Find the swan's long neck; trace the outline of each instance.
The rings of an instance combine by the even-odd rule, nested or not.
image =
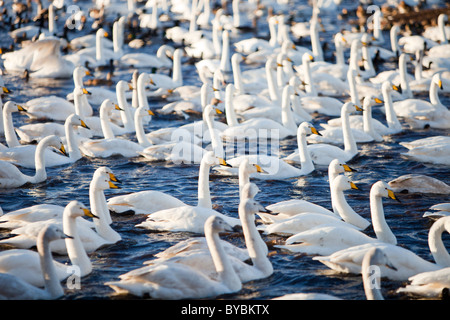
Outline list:
[[[183,84],[182,70],[181,61],[181,52],[180,50],[176,50],[174,53],[173,60],[173,71],[172,78],[173,82],[177,84],[177,86],[182,86]]]
[[[441,218],[436,221],[431,227],[429,232],[428,241],[429,247],[435,261],[439,266],[446,267],[450,267],[450,255],[445,246],[442,240],[442,232],[446,231],[445,226],[445,219]]]
[[[298,115],[305,121],[310,121],[312,120],[312,116],[307,112],[306,112],[301,103],[301,99],[299,95],[294,94],[294,95],[291,96],[291,105],[294,112]]]
[[[92,270],[92,264],[89,258],[78,234],[76,223],[78,218],[82,219],[80,216],[75,218],[65,214],[63,216],[63,230],[66,235],[72,238],[65,238],[65,243],[67,248],[67,252],[72,265],[80,268],[81,276],[89,274]]]
[[[401,86],[404,91],[404,96],[410,98],[414,97],[413,96],[409,83],[407,79],[407,72],[406,59],[406,55],[404,54],[400,56],[399,61],[399,66],[400,80]]]
[[[123,87],[117,87],[116,90],[117,97],[117,101],[119,106],[123,111],[120,113],[121,119],[125,128],[127,132],[133,132],[135,127],[132,114],[125,96],[125,91]]]
[[[115,137],[114,133],[111,126],[109,118],[109,112],[108,108],[100,108],[100,118],[101,126],[104,138],[107,139],[114,139]]]
[[[350,92],[350,96],[352,103],[356,104],[357,105],[360,103],[359,96],[356,86],[355,74],[354,71],[349,69],[348,73],[348,77]]]
[[[235,126],[239,124],[234,108],[233,103],[233,86],[232,88],[230,84],[226,87],[225,96],[225,106],[226,120],[229,127],[231,127]]]
[[[302,65],[303,65],[304,70],[305,74],[306,85],[305,88],[306,92],[309,93],[310,96],[317,96],[317,92],[315,88],[315,86],[313,82],[310,66],[310,62],[306,60],[307,61],[304,60]]]
[[[298,146],[301,169],[305,171],[313,171],[314,169],[314,165],[307,147],[307,143],[306,136],[304,133],[298,132],[297,135],[297,142]]]
[[[206,159],[202,159],[200,165],[198,183],[198,202],[197,206],[209,209],[212,209],[212,204],[210,192],[209,179],[210,169],[210,165],[208,164]]]
[[[48,30],[51,35],[55,35],[57,31],[55,20],[55,9],[53,5],[50,5],[48,9]]]
[[[112,222],[110,214],[107,208],[106,198],[105,198],[103,190],[97,189],[95,183],[95,179],[91,183],[89,192],[90,204],[91,212],[99,218],[94,220],[95,228],[97,232],[102,238],[111,243],[115,243],[121,239],[120,235],[109,226]]]
[[[400,53],[398,42],[398,29],[394,27],[390,29],[390,38],[391,48],[392,52],[396,54],[398,57],[399,51]]]
[[[12,113],[7,109],[9,108],[4,108],[3,111],[3,123],[5,138],[7,144],[9,148],[20,146],[20,143],[15,132],[14,127],[12,116]]]
[[[276,83],[275,79],[274,70],[273,71],[272,63],[268,62],[265,66],[266,75],[270,97],[274,104],[279,104],[280,98],[277,81]]]
[[[358,152],[357,145],[352,132],[350,125],[349,113],[345,111],[341,113],[342,128],[343,130],[344,148],[345,152],[352,154],[356,154]]]
[[[364,105],[363,118],[363,128],[364,132],[368,134],[376,141],[382,141],[382,137],[378,134],[374,128],[373,124],[372,111],[372,107],[369,103]]]
[[[385,111],[386,121],[388,125],[389,128],[396,130],[401,129],[401,125],[398,119],[393,106],[392,96],[391,95],[387,88],[383,88],[383,98],[385,102]]]
[[[122,45],[121,41],[122,41],[120,34],[121,30],[119,19],[118,21],[114,22],[112,31],[113,35],[113,51],[117,54],[121,54],[122,52]]]
[[[102,41],[103,35],[99,32],[97,32],[96,37],[96,60],[99,62],[103,61],[103,45]]]
[[[255,222],[255,216],[246,211],[245,206],[245,202],[239,206],[239,216],[242,223],[242,228],[244,235],[244,237],[249,256],[251,259],[254,267],[255,267],[263,273],[267,275],[271,274],[273,271],[273,267],[270,261],[267,256],[268,249],[266,244],[262,239],[256,227]]]
[[[55,298],[60,297],[64,295],[64,291],[61,285],[57,276],[50,247],[50,243],[44,238],[39,237],[37,240],[37,247],[40,258],[41,267],[43,274],[45,286],[45,290],[48,292],[49,296]]]
[[[218,234],[207,228],[205,231],[205,236],[208,246],[217,273],[219,274],[220,280],[223,283],[232,291],[238,290],[243,286],[240,279],[234,270],[232,265],[220,242],[221,240]]]
[[[438,93],[438,85],[432,80],[431,82],[429,94],[430,101],[433,106],[442,106]]]
[[[415,68],[414,72],[415,80],[418,81],[422,80],[423,67],[422,62],[423,64],[423,51],[418,51],[420,52],[416,53],[416,59]]]
[[[445,16],[441,15],[438,18],[438,26],[440,34],[440,38],[441,44],[447,44],[448,42],[448,41],[445,28]]]
[[[48,143],[42,142],[44,140],[40,140],[42,141],[37,145],[35,153],[35,174],[30,180],[30,182],[37,183],[45,181],[47,178],[47,176],[45,164],[45,151],[48,146]]]
[[[292,132],[296,132],[297,130],[297,126],[295,122],[291,107],[291,97],[290,90],[289,86],[285,86],[284,90],[283,91],[282,99],[281,118],[283,126]]]
[[[234,55],[232,58],[232,66],[234,82],[235,87],[238,94],[241,95],[245,94],[245,91],[244,86],[242,80],[242,75],[241,70],[237,56],[238,55]]]
[[[359,228],[364,229],[366,228],[368,224],[367,220],[362,217],[353,210],[346,200],[343,190],[339,188],[332,182],[332,191],[331,189],[332,198],[335,202],[335,209],[338,211],[334,213],[336,213],[346,222],[351,224]]]
[[[310,29],[311,36],[311,40],[312,50],[314,55],[314,59],[317,61],[322,61],[324,60],[323,55],[323,51],[320,43],[318,27],[318,23],[317,21],[313,21],[311,25],[311,31]]]
[[[378,240],[395,245],[397,244],[397,240],[395,236],[389,227],[386,221],[383,207],[382,198],[376,192],[376,190],[371,190],[370,195],[370,207],[372,224],[373,228]]]
[[[273,21],[269,21],[269,34],[270,36],[269,43],[271,47],[276,47],[278,43],[277,40],[277,30],[274,22]]]
[[[370,73],[370,77],[375,76],[376,74],[376,72],[374,68],[372,59],[370,56],[369,49],[368,45],[364,45],[362,49],[363,62],[364,68],[369,75]]]
[[[214,125],[214,121],[211,115],[209,115],[207,111],[206,113],[204,109],[204,114],[203,121],[207,122],[207,127],[209,131],[210,135],[212,149],[214,152],[215,156],[223,158],[225,158],[225,154],[223,144],[219,136],[219,132],[215,129]]]
[[[381,28],[381,22],[382,14],[380,10],[377,10],[374,14],[374,19],[373,24],[374,22],[373,29],[373,33],[374,37],[377,41],[377,43],[384,43],[384,37]]]
[[[70,121],[66,121],[64,127],[65,125],[65,134],[67,142],[68,150],[69,155],[71,160],[75,161],[82,158],[82,155],[78,145],[78,141],[72,126],[72,124]]]
[[[220,63],[220,67],[219,67],[222,72],[227,75],[231,74],[232,70],[230,58],[230,41],[229,37],[228,32],[224,31],[222,35],[222,53]]]
[[[147,147],[153,145],[147,137],[144,128],[143,121],[143,117],[138,113],[140,112],[136,111],[134,117],[135,128],[136,136],[138,142],[140,146]]]
[[[373,268],[374,264],[372,261],[372,255],[370,254],[365,256],[362,262],[361,266],[364,290],[366,295],[366,300],[384,300],[380,290],[380,276],[376,274],[377,270],[376,268]]]
[[[220,34],[219,29],[220,24],[219,22],[214,20],[212,23],[212,38],[214,51],[216,56],[219,57],[222,50],[222,46]]]
[[[346,65],[344,54],[344,47],[343,47],[341,39],[336,39],[335,43],[336,51],[336,65],[338,65],[342,66]]]
[[[138,105],[141,107],[148,107],[148,101],[145,92],[145,83],[143,75],[139,76],[137,83],[137,89]]]

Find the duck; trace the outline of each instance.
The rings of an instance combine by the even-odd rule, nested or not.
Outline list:
[[[239,291],[242,287],[242,283],[239,277],[234,270],[229,259],[226,255],[220,242],[219,233],[232,230],[230,225],[225,222],[222,218],[215,216],[211,216],[204,222],[204,233],[207,239],[210,250],[218,276],[214,280],[192,267],[176,263],[164,263],[142,267],[138,269],[134,270],[120,276],[120,280],[107,282],[105,284],[111,287],[118,293],[124,293],[131,294],[135,296],[142,297],[146,294],[153,298],[160,299],[186,299],[211,298],[220,295]],[[173,282],[175,276],[177,281]]]
[[[53,122],[47,123],[30,124],[17,129],[16,132],[23,138],[26,134],[26,139],[20,139],[24,141],[38,141],[54,132],[58,136],[65,136],[68,157],[64,155],[60,155],[50,150],[45,150],[45,167],[52,167],[74,163],[83,157],[78,146],[78,139],[73,129],[73,126],[78,126],[89,130],[89,128],[79,116],[75,114],[71,114],[66,120],[64,126]],[[30,168],[35,169],[36,164],[33,156],[37,150],[37,146],[29,144],[30,145],[20,145],[16,147],[11,147],[4,151],[0,151],[0,158],[25,168]],[[61,125],[63,134],[59,133]],[[30,133],[35,136],[30,137]],[[35,135],[37,131],[39,135]]]
[[[92,272],[92,264],[79,238],[76,226],[77,222],[85,219],[79,218],[84,216],[96,218],[80,201],[73,200],[66,205],[63,210],[63,218],[65,222],[63,228],[64,233],[67,237],[64,240],[68,248],[68,254],[71,264],[70,266],[57,261],[53,260],[57,277],[61,281],[66,279],[72,274],[71,270],[75,265],[79,268],[81,278]],[[42,272],[39,253],[33,250],[21,249],[11,249],[0,252],[0,268],[1,272],[13,275],[22,279],[33,286],[40,287],[45,287],[45,281]]]
[[[406,141],[398,143],[402,146],[409,150],[400,154],[408,159],[420,162],[438,164],[446,165],[450,165],[449,157],[450,151],[450,137],[446,136],[432,136],[425,138],[419,139],[407,142]]]
[[[448,220],[441,218],[434,222],[429,231],[428,242],[430,250],[435,262],[433,263],[420,257],[413,252],[403,247],[387,243],[369,243],[355,246],[345,249],[337,251],[330,255],[324,256],[316,256],[311,259],[321,262],[333,270],[343,273],[361,274],[361,263],[364,256],[368,250],[372,250],[374,247],[381,248],[385,253],[391,262],[396,266],[397,270],[392,270],[384,268],[380,269],[382,277],[398,281],[406,281],[411,277],[420,273],[440,270],[446,268],[450,265],[450,256],[445,247],[442,240],[442,234],[448,227]]]
[[[334,145],[322,143],[313,144],[309,144],[307,148],[312,160],[315,165],[324,166],[328,166],[331,161],[336,158],[344,162],[348,162],[358,155],[358,148],[351,129],[349,125],[349,114],[354,111],[362,109],[350,102],[346,102],[342,108],[341,114],[344,143],[344,149]]]
[[[121,138],[116,138],[114,133],[111,128],[109,117],[109,112],[115,108],[120,109],[115,103],[108,99],[106,99],[102,104],[100,108],[100,118],[102,130],[104,138],[98,139],[94,139],[80,138],[79,148],[83,154],[89,157],[96,157],[107,158],[116,155],[124,157],[135,157],[139,156],[139,152],[145,148],[133,141]]]
[[[6,161],[0,160],[0,188],[18,188],[28,184],[37,184],[43,182],[47,179],[47,175],[45,163],[45,156],[44,154],[47,147],[56,147],[63,154],[67,156],[64,146],[60,138],[54,135],[50,135],[41,140],[36,147],[35,156],[35,173],[32,177],[23,173],[13,164]]]
[[[311,229],[295,234],[286,239],[285,244],[276,247],[284,249],[293,252],[301,252],[314,255],[330,255],[334,252],[365,243],[370,243],[383,242],[397,245],[397,239],[387,224],[385,220],[383,207],[380,199],[384,197],[398,200],[393,192],[384,181],[378,181],[372,185],[370,195],[372,224],[377,237],[373,238],[358,230],[340,225],[322,226],[320,225]],[[335,179],[341,180],[345,178],[344,176],[339,176]],[[365,220],[365,225],[367,229],[367,221]]]
[[[39,288],[30,284],[18,277],[7,273],[0,273],[0,283],[2,284],[0,287],[0,296],[2,299],[17,300],[52,300],[60,298],[64,295],[64,290],[56,274],[51,251],[49,250],[49,246],[53,241],[66,238],[66,236],[60,228],[56,226],[50,225],[41,230],[38,237],[37,246],[42,269],[42,277],[46,279],[44,288]]]

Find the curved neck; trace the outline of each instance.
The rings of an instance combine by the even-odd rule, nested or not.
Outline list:
[[[315,21],[313,21],[310,32],[311,34],[311,42],[313,54],[316,61],[323,61],[323,51],[320,43],[318,27],[318,23]]]
[[[20,143],[15,132],[13,122],[12,116],[12,112],[7,109],[9,108],[4,108],[3,111],[3,122],[5,138],[7,144],[9,148],[20,146]]]
[[[141,107],[148,107],[148,101],[145,93],[145,89],[146,87],[143,75],[139,76],[139,77],[137,81],[137,89],[138,105]]]
[[[356,141],[355,140],[351,129],[350,124],[349,114],[343,110],[343,112],[341,112],[341,117],[343,133],[344,145],[344,150],[349,153],[355,154],[358,152],[357,147]]]
[[[225,93],[225,106],[226,120],[229,127],[231,127],[235,126],[239,124],[234,108],[233,103],[233,95],[234,91],[232,85],[228,85],[226,88]]]
[[[244,235],[245,242],[248,252],[249,256],[252,260],[253,266],[262,272],[267,275],[273,273],[273,267],[270,261],[267,256],[267,246],[262,239],[260,234],[257,229],[255,223],[255,215],[250,213],[246,212],[245,207],[245,200],[244,203],[239,205],[239,217],[242,224],[242,228]]]
[[[391,49],[393,53],[395,53],[398,57],[399,52],[400,52],[398,44],[398,29],[396,28],[391,28],[390,33],[390,37]]]
[[[220,26],[219,22],[214,20],[212,23],[212,38],[213,46],[216,57],[220,56],[222,49],[221,36],[220,38],[219,26]]]
[[[45,165],[45,155],[44,157],[45,150],[48,146],[49,145],[41,140],[41,142],[37,145],[35,153],[35,174],[30,180],[31,182],[36,183],[42,182],[46,180],[47,179],[47,175]]]
[[[207,110],[204,110],[204,117],[203,121],[206,121],[210,136],[212,149],[214,152],[215,156],[223,158],[225,158],[225,154],[222,142],[220,138],[220,136],[219,132],[215,129],[213,121],[212,116],[208,114]]]
[[[96,60],[98,61],[102,61],[103,59],[103,46],[102,41],[103,35],[99,32],[97,32],[96,37]]]
[[[198,202],[197,206],[209,209],[212,209],[212,203],[210,193],[209,179],[210,169],[210,165],[208,164],[206,159],[202,159],[201,163],[200,163],[198,183]]]
[[[45,286],[45,289],[51,297],[56,298],[64,295],[64,291],[61,285],[57,276],[50,247],[50,243],[44,239],[38,237],[37,242],[37,247],[40,258],[41,267],[43,274]]]
[[[348,79],[350,91],[351,102],[357,105],[360,103],[359,96],[356,86],[356,81],[354,71],[349,69],[348,74]]]
[[[404,91],[404,95],[411,98],[412,96],[412,92],[410,88],[409,82],[407,79],[407,72],[406,59],[406,55],[404,54],[400,56],[399,61],[399,66],[400,80],[401,86]]]
[[[334,213],[339,216],[340,216],[336,203],[336,201],[333,190],[334,189],[333,184],[334,179],[338,176],[338,172],[331,166],[329,166],[328,171],[328,177],[329,181],[330,193],[332,207],[333,213]]]
[[[107,139],[113,139],[116,137],[115,136],[112,129],[109,118],[109,108],[101,107],[100,110],[100,118],[101,126],[104,138]]]
[[[131,132],[134,131],[134,123],[130,108],[129,107],[128,103],[125,96],[125,91],[124,87],[118,85],[117,84],[116,89],[117,100],[119,107],[124,111],[120,112],[121,119],[125,128],[127,132]]]
[[[398,119],[393,106],[393,103],[391,95],[388,89],[386,87],[382,89],[383,97],[383,98],[385,102],[385,109],[386,121],[388,125],[389,128],[397,130],[397,129],[401,129],[401,125]]]
[[[435,261],[439,266],[446,267],[450,267],[450,255],[447,250],[442,240],[442,232],[446,231],[444,222],[445,223],[446,219],[441,218],[435,222],[430,229],[429,233],[428,240],[429,247]]]
[[[343,66],[346,65],[344,54],[344,48],[342,44],[341,39],[336,39],[335,43],[336,51],[336,64],[339,65]]]
[[[219,278],[222,283],[232,290],[237,290],[242,287],[241,281],[234,270],[232,265],[220,242],[221,240],[218,234],[213,232],[212,230],[205,230],[205,236],[209,250],[211,254],[216,271],[219,275]]]
[[[447,44],[448,42],[448,41],[445,28],[445,20],[444,16],[440,16],[439,18],[438,16],[438,24],[440,35],[440,43],[443,44]]]
[[[134,118],[136,137],[139,144],[140,145],[144,147],[148,147],[152,145],[150,141],[147,137],[144,129],[143,120],[143,116],[139,114],[139,110],[136,110],[134,117]]]
[[[301,99],[299,95],[298,95],[295,94],[291,96],[291,106],[294,112],[298,115],[305,121],[310,121],[312,120],[312,116],[304,109],[301,103]]]
[[[90,185],[89,194],[90,206],[91,212],[99,218],[94,220],[95,228],[97,232],[102,238],[111,243],[115,243],[121,239],[120,235],[109,226],[112,222],[110,214],[107,205],[103,190],[97,189],[95,185],[95,180],[93,180]]]
[[[351,207],[346,200],[343,190],[336,187],[333,182],[333,187],[331,191],[332,195],[332,199],[334,199],[337,212],[334,212],[339,215],[344,221],[361,228],[365,228],[361,226],[366,225],[366,220],[356,213]]]
[[[433,106],[440,106],[442,105],[438,94],[438,85],[432,80],[431,82],[429,94],[430,101]]]
[[[63,214],[63,227],[64,233],[73,238],[66,238],[65,242],[67,249],[67,253],[72,265],[80,268],[81,276],[89,274],[92,270],[92,265],[81,240],[78,234],[76,223],[78,218],[83,219],[80,217],[73,218],[67,214]]]
[[[384,300],[380,290],[380,277],[378,273],[380,269],[376,268],[373,268],[374,264],[371,260],[371,255],[364,257],[361,267],[363,282],[364,289],[366,296],[367,300]]]
[[[300,162],[302,170],[311,171],[315,170],[314,169],[314,165],[307,147],[306,135],[302,133],[297,133],[297,141],[299,153]]]
[[[81,159],[82,155],[78,145],[78,141],[73,129],[73,126],[70,120],[66,120],[64,127],[65,127],[65,134],[68,148],[68,152],[71,160],[75,161],[79,159]]]
[[[272,67],[272,63],[267,62],[265,68],[267,81],[268,83],[268,87],[271,100],[275,103],[278,104],[280,100],[280,97],[277,82],[276,84],[275,78],[274,71]]]
[[[235,87],[238,95],[242,95],[245,94],[244,86],[242,81],[242,77],[240,65],[238,59],[238,55],[234,54],[232,58],[232,66],[234,82]]]
[[[295,122],[291,107],[291,99],[290,90],[289,86],[285,86],[282,97],[283,100],[282,103],[281,118],[283,126],[289,130],[290,131],[295,133],[297,130],[297,126]]]
[[[173,82],[177,84],[177,86],[182,86],[183,84],[182,72],[181,61],[181,51],[179,50],[175,50],[173,57],[173,71],[172,78]]]
[[[229,36],[227,32],[224,32],[222,36],[222,53],[220,63],[220,69],[221,71],[226,73],[230,73],[232,70],[230,59],[230,43]]]
[[[372,109],[372,105],[371,107],[370,103],[364,105],[363,118],[363,128],[364,132],[370,135],[373,139],[377,141],[381,141],[382,137],[376,131],[373,126]]]
[[[273,21],[269,21],[269,34],[270,36],[269,43],[271,47],[276,47],[278,43],[277,40],[277,30],[275,25]]]
[[[423,52],[421,51],[416,54],[415,70],[414,75],[416,81],[422,80],[423,67],[422,62],[423,64]]]
[[[364,45],[362,49],[363,62],[365,71],[369,73],[371,77],[376,75],[371,56],[370,57],[369,49],[368,45]]]
[[[373,228],[378,240],[395,245],[397,244],[397,240],[386,222],[384,212],[381,196],[377,195],[375,190],[371,190],[370,195],[370,205],[371,217]]]
[[[317,94],[313,81],[310,66],[310,62],[306,60],[307,61],[304,60],[302,65],[304,66],[305,78],[306,82],[305,88],[306,92],[310,94],[312,96],[317,96]]]
[[[119,20],[113,24],[112,34],[113,32],[113,51],[118,54],[121,54],[122,52],[122,45],[121,41],[123,40],[120,35],[121,29]]]

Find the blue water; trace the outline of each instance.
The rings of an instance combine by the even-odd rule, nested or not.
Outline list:
[[[84,158],[72,165],[47,169],[48,177],[46,183],[10,190],[0,190],[0,205],[6,212],[42,203],[62,204],[77,199],[89,205],[88,188],[94,171],[100,166],[109,166],[121,181],[121,189],[105,191],[106,197],[144,190],[159,190],[179,198],[186,203],[195,205],[197,201],[198,165],[170,165],[165,163],[151,164],[140,158],[129,159],[117,157],[106,159]],[[122,241],[109,247],[101,249],[90,255],[94,269],[91,275],[81,279],[81,290],[67,290],[64,299],[115,299],[130,298],[114,296],[111,288],[103,284],[108,281],[117,280],[119,275],[139,267],[153,255],[176,243],[194,235],[186,233],[151,232],[134,227],[146,216],[113,215],[113,228],[122,235]],[[344,299],[363,300],[365,296],[360,275],[336,274],[310,256],[287,253],[271,247],[270,259],[274,268],[274,274],[266,279],[245,283],[241,292],[223,297],[227,299],[268,299],[288,293],[301,292],[329,293]],[[402,133],[386,137],[386,141],[379,143],[359,144],[360,155],[349,163],[357,172],[348,175],[361,189],[347,192],[347,200],[352,207],[363,216],[370,219],[369,204],[369,191],[372,184],[379,180],[389,181],[406,173],[425,174],[450,184],[449,166],[426,164],[408,160],[400,154],[407,150],[398,143],[436,135],[448,135],[448,131],[432,129],[412,130],[402,121],[406,129]],[[388,199],[384,200],[386,219],[398,239],[399,245],[411,250],[425,259],[432,261],[427,242],[428,231],[432,221],[421,216],[431,205],[449,201],[448,196],[433,194],[399,194],[400,203]],[[304,199],[330,208],[330,195],[326,168],[318,168],[314,172],[304,177],[282,181],[254,181],[262,191],[256,197],[264,205],[290,199]],[[48,81],[31,80],[26,83],[21,76],[5,74],[4,81],[14,94],[4,97],[4,102],[10,99],[22,104],[32,98],[54,94],[63,97],[74,89],[72,79]],[[238,195],[237,179],[212,175],[210,181],[213,204],[223,213],[237,217]],[[324,23],[335,26],[334,32],[321,33],[322,41],[329,43],[329,50],[324,52],[327,59],[333,59],[334,44],[331,40],[333,33],[346,26],[346,22],[331,14],[324,17]],[[146,132],[169,125],[177,126],[194,120],[166,117],[153,117],[146,128]],[[382,280],[382,293],[387,300],[416,299],[395,293],[402,283],[396,281]],[[194,65],[182,64],[185,83],[200,84]],[[283,156],[291,152],[297,147],[294,138],[282,142],[280,150]],[[130,80],[133,70],[117,70],[113,80]],[[14,114],[15,127],[30,121],[26,116]],[[156,38],[150,46],[141,50],[154,53],[161,42]],[[242,236],[237,236],[227,239],[237,245],[244,245]],[[162,107],[166,102],[149,100],[152,109]],[[309,19],[309,14],[298,12],[295,22]],[[374,108],[374,118],[384,121],[384,115]],[[450,106],[450,97],[441,93],[442,103]],[[263,236],[268,241],[282,241],[283,237]],[[354,2],[344,1],[340,7],[354,8]],[[327,117],[318,117],[313,124],[326,121]],[[445,233],[444,240],[450,249],[450,237]],[[393,64],[384,64],[381,69],[393,68]],[[9,237],[8,232],[1,232],[0,238]],[[67,261],[67,257],[55,256],[59,261]],[[88,6],[90,2],[82,1],[77,4]],[[7,39],[6,31],[2,31],[2,39]],[[23,169],[24,173],[32,174],[32,170]],[[242,38],[252,36],[252,34],[241,34]],[[298,0],[296,4],[305,4],[304,0]],[[372,229],[368,229],[367,234],[373,235]],[[389,34],[385,31],[385,38],[389,40]],[[104,72],[95,76],[105,76]],[[291,10],[295,10],[296,6],[292,5]],[[309,45],[306,39],[304,45]]]

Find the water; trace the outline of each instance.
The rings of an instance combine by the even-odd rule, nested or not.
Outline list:
[[[108,165],[122,182],[120,190],[106,190],[106,197],[144,190],[159,190],[179,198],[188,204],[195,205],[197,201],[198,165],[170,165],[165,163],[151,164],[141,158],[127,159],[118,156],[107,159],[84,158],[72,165],[47,169],[48,177],[46,183],[10,190],[0,190],[0,205],[6,212],[42,203],[61,204],[76,199],[89,205],[88,188],[95,168]],[[94,270],[90,275],[82,279],[80,290],[67,290],[63,299],[127,299],[131,297],[115,296],[112,289],[103,283],[119,279],[119,275],[139,267],[153,255],[178,242],[194,235],[186,233],[152,232],[135,228],[146,216],[113,215],[113,228],[122,235],[122,241],[114,245],[98,250],[90,255]],[[311,256],[288,253],[272,248],[270,258],[274,268],[274,274],[266,279],[245,283],[241,292],[223,297],[224,299],[251,300],[268,299],[288,293],[301,292],[329,293],[344,299],[365,300],[361,276],[336,274],[319,262],[311,260]],[[348,203],[364,217],[370,219],[369,204],[369,191],[372,184],[379,180],[389,181],[406,173],[425,174],[450,184],[449,167],[422,163],[405,159],[400,153],[407,151],[398,143],[436,135],[448,135],[448,131],[432,129],[413,130],[405,129],[402,133],[386,137],[384,142],[378,143],[359,144],[360,155],[349,163],[357,172],[348,175],[361,189],[346,192]],[[447,195],[429,194],[399,194],[400,203],[385,198],[384,207],[387,222],[398,239],[399,245],[411,250],[427,260],[432,261],[427,242],[428,231],[433,221],[421,216],[432,205],[450,200]],[[282,181],[254,181],[262,191],[255,197],[265,205],[288,199],[304,199],[330,208],[330,195],[326,168],[318,168],[314,172],[304,177]],[[33,80],[26,82],[19,76],[7,74],[3,78],[14,94],[3,98],[23,103],[32,98],[54,94],[63,97],[74,89],[72,79],[51,81]],[[211,175],[210,182],[213,203],[223,213],[237,217],[238,194],[237,179]],[[330,39],[333,33],[346,26],[346,22],[331,15],[324,16],[324,23],[335,26],[335,30],[321,33],[322,41],[326,41],[330,48],[325,54],[326,59],[332,59],[334,45]],[[417,299],[394,292],[403,283],[396,281],[382,280],[382,291],[385,298],[393,300]],[[194,120],[166,117],[155,117],[146,128],[146,132],[169,125],[177,126]],[[182,67],[186,84],[200,84],[194,66],[186,63]],[[283,156],[297,148],[295,138],[282,142],[280,149]],[[114,80],[131,80],[132,70],[117,70]],[[14,114],[15,127],[28,122],[27,116]],[[241,236],[227,238],[237,245],[245,245]],[[157,108],[163,106],[165,102],[150,100],[150,107]],[[442,103],[450,106],[450,96],[440,93]],[[264,235],[266,241],[283,241],[282,237]],[[309,19],[309,14],[298,12],[296,21]],[[384,115],[374,108],[374,118],[384,121]],[[156,38],[148,50],[155,53],[159,43]],[[313,122],[317,125],[327,120],[327,117],[319,117]],[[349,1],[344,1],[341,6],[350,8],[355,5]],[[450,248],[450,237],[445,233],[444,241]],[[55,256],[58,261],[68,262],[67,257]],[[0,233],[1,238],[8,237],[8,231]],[[393,64],[385,64],[381,68],[391,68]],[[32,170],[23,169],[24,173],[32,174]],[[385,31],[385,38],[389,40],[389,34]],[[373,237],[372,228],[367,233]],[[78,4],[88,6],[87,1]],[[3,30],[2,39],[7,39]],[[250,33],[241,37],[251,37]]]

